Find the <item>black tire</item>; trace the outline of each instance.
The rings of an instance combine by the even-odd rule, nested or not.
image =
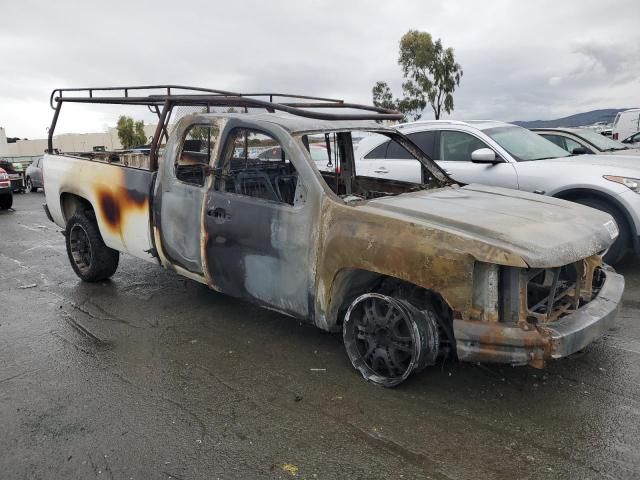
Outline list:
[[[610,214],[614,219],[618,227],[619,233],[618,237],[605,254],[603,258],[606,264],[614,265],[622,261],[628,250],[631,244],[631,234],[625,217],[617,208],[602,200],[588,197],[576,199],[575,202]]]
[[[33,185],[33,184],[30,177],[27,177],[26,182],[26,192],[29,193],[33,193],[37,192],[38,188],[34,186]]]
[[[439,334],[435,311],[430,306],[425,310],[420,310],[405,300],[377,293],[367,293],[356,298],[347,310],[343,326],[343,339],[347,353],[353,366],[358,370],[367,381],[383,387],[395,387],[407,379],[414,371],[418,372],[426,367],[435,363],[439,349]]]
[[[3,209],[9,209],[12,207],[13,201],[13,195],[11,194],[8,194],[0,196],[0,208]]]
[[[119,261],[119,252],[106,246],[101,236],[95,219],[83,212],[76,212],[68,221],[66,227],[66,244],[68,256],[72,267],[79,278],[87,282],[96,282],[108,279],[116,272]]]

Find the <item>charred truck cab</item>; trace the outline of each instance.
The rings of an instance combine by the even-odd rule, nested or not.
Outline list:
[[[575,353],[605,333],[615,318],[624,288],[624,279],[602,263],[601,256],[618,234],[611,216],[582,205],[521,192],[478,185],[458,186],[406,136],[374,121],[400,119],[397,112],[330,99],[281,94],[249,94],[167,85],[142,87],[54,90],[51,99],[54,114],[44,166],[48,215],[64,230],[70,264],[83,281],[101,281],[116,273],[120,251],[153,262],[217,290],[312,323],[326,331],[341,332],[349,360],[368,382],[393,387],[434,362],[439,355],[455,354],[460,360],[543,366],[546,361]],[[150,151],[54,153],[53,132],[64,103],[141,105],[158,114],[158,125]],[[420,184],[361,176],[353,165],[353,133],[390,136],[393,145],[413,156],[423,172]],[[243,110],[239,113],[213,113],[231,107]]]

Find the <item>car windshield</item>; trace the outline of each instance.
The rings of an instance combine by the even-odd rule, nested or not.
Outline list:
[[[599,150],[604,151],[618,150],[627,149],[628,147],[621,143],[606,137],[592,130],[588,129],[582,129],[580,130],[574,130],[573,132],[574,134],[583,138],[597,147]]]
[[[510,154],[516,161],[529,161],[571,156],[568,152],[533,132],[521,127],[515,126],[502,126],[482,130]]]
[[[328,150],[324,146],[310,145],[310,151],[311,157],[314,161],[319,162],[329,162]]]

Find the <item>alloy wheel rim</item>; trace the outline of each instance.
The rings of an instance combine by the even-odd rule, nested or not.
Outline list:
[[[69,233],[70,248],[74,262],[82,273],[86,273],[91,267],[92,255],[92,250],[88,235],[85,229],[80,225],[74,225]]]
[[[402,380],[412,371],[416,363],[417,352],[415,342],[415,338],[409,312],[403,305],[392,298],[377,294],[368,294],[360,297],[352,305],[347,313],[349,325],[348,331],[345,335],[345,341],[350,340],[349,354],[354,365],[358,364],[372,376],[391,381]]]

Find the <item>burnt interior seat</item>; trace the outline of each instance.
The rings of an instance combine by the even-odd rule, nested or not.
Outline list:
[[[195,139],[186,139],[184,142],[181,155],[179,161],[179,165],[192,165],[203,164],[208,165],[209,163],[210,152],[207,151],[207,145],[203,140]]]
[[[294,204],[295,194],[297,182],[297,174],[284,174],[275,176],[274,180],[276,192],[281,202],[283,202],[292,205]]]
[[[176,178],[182,181],[193,184],[204,186],[205,174],[203,167],[203,164],[194,164],[192,165],[180,165],[176,167]]]
[[[180,165],[207,165],[209,162],[209,155],[206,153],[187,151],[182,151],[179,162]]]
[[[235,193],[273,201],[279,201],[279,197],[272,185],[270,178],[265,172],[259,171],[241,171],[235,177]]]

